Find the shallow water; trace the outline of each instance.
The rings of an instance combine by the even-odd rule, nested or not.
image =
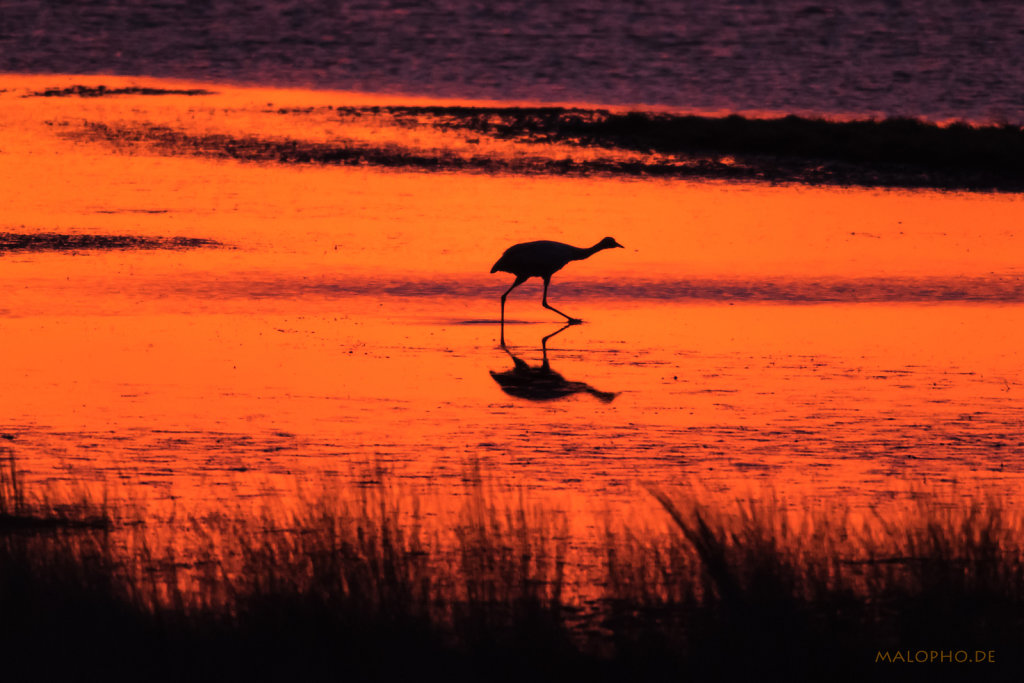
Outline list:
[[[16,89],[0,94],[11,124],[0,130],[3,232],[213,240],[188,249],[120,249],[102,239],[0,254],[0,323],[3,334],[0,428],[29,476],[47,481],[117,481],[152,498],[214,505],[322,474],[353,477],[353,465],[377,461],[414,486],[457,489],[473,467],[563,509],[654,508],[645,487],[692,482],[735,493],[764,484],[786,494],[843,497],[867,507],[922,486],[958,480],[996,492],[1015,492],[1021,481],[1024,433],[1019,404],[1024,381],[1020,333],[1024,326],[1017,196],[516,174],[398,172],[386,169],[230,161],[70,139],[60,132],[80,120],[173,122],[187,130],[262,130],[267,98],[317,105],[323,93],[229,90],[201,105],[191,96],[104,98],[22,98]],[[552,281],[551,301],[587,323],[560,331],[558,316],[541,308],[539,286],[526,284],[510,296],[505,350],[499,347],[498,298],[510,278],[486,273],[507,245],[540,237],[587,245],[608,234],[627,246],[569,266]],[[319,130],[302,117],[274,125],[279,134]],[[520,149],[494,140],[495,153],[516,155]],[[27,89],[79,81],[30,81]]]

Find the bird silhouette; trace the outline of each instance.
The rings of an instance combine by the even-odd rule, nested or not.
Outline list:
[[[603,403],[609,403],[616,397],[617,393],[600,391],[583,382],[566,380],[561,374],[551,369],[548,358],[546,345],[548,340],[567,329],[571,326],[567,324],[558,330],[542,338],[542,365],[538,367],[530,365],[519,358],[502,343],[502,347],[511,358],[514,364],[512,369],[502,372],[490,371],[491,376],[499,385],[502,391],[513,397],[535,401],[545,401],[561,399],[579,393],[588,393]]]
[[[544,283],[543,306],[565,317],[570,325],[579,324],[583,321],[567,315],[547,303],[547,293],[552,275],[571,261],[586,259],[601,250],[622,247],[614,238],[606,237],[592,247],[582,248],[554,241],[536,241],[518,244],[508,248],[493,266],[490,272],[509,272],[517,277],[508,290],[501,297],[501,320],[503,340],[504,309],[506,298],[511,291],[531,277],[541,277]]]

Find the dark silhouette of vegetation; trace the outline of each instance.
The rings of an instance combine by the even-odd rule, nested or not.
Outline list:
[[[112,524],[104,504],[99,505],[87,500],[57,502],[46,499],[35,499],[27,496],[21,483],[12,448],[0,446],[0,533],[82,528],[107,529]]]
[[[1024,615],[1024,514],[995,500],[969,500],[957,507],[925,494],[898,519],[878,517],[858,521],[840,505],[819,509],[794,508],[771,496],[735,501],[654,490],[670,521],[668,533],[609,521],[596,563],[602,576],[580,594],[568,577],[572,543],[564,517],[497,494],[477,480],[445,539],[410,498],[374,472],[359,488],[328,487],[290,507],[269,506],[257,515],[223,512],[181,519],[171,530],[80,496],[75,506],[110,523],[0,528],[0,647],[11,680],[134,678],[138,680],[267,680],[403,680],[426,675],[458,680],[790,680],[904,680],[915,674],[931,680],[1020,680]],[[881,652],[966,652],[972,662],[893,663],[876,661]],[[46,517],[59,507],[42,494],[31,501],[3,487],[3,509]]]

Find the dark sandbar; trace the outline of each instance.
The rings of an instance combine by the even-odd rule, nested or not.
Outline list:
[[[2,232],[0,236],[0,254],[11,252],[17,253],[26,252],[96,250],[128,250],[185,249],[224,246],[214,240],[176,236],[155,238],[126,235],[101,235],[46,233],[14,233]]]

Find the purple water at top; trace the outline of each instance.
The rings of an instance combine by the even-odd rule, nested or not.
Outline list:
[[[762,111],[867,115],[897,115],[1022,123],[1024,116],[1024,4],[1016,0],[842,0],[830,3],[795,0],[671,1],[561,0],[555,3],[490,0],[277,1],[89,0],[58,2],[0,1],[0,70],[11,72],[81,72],[184,77],[194,79],[442,96],[657,105],[694,110]]]

